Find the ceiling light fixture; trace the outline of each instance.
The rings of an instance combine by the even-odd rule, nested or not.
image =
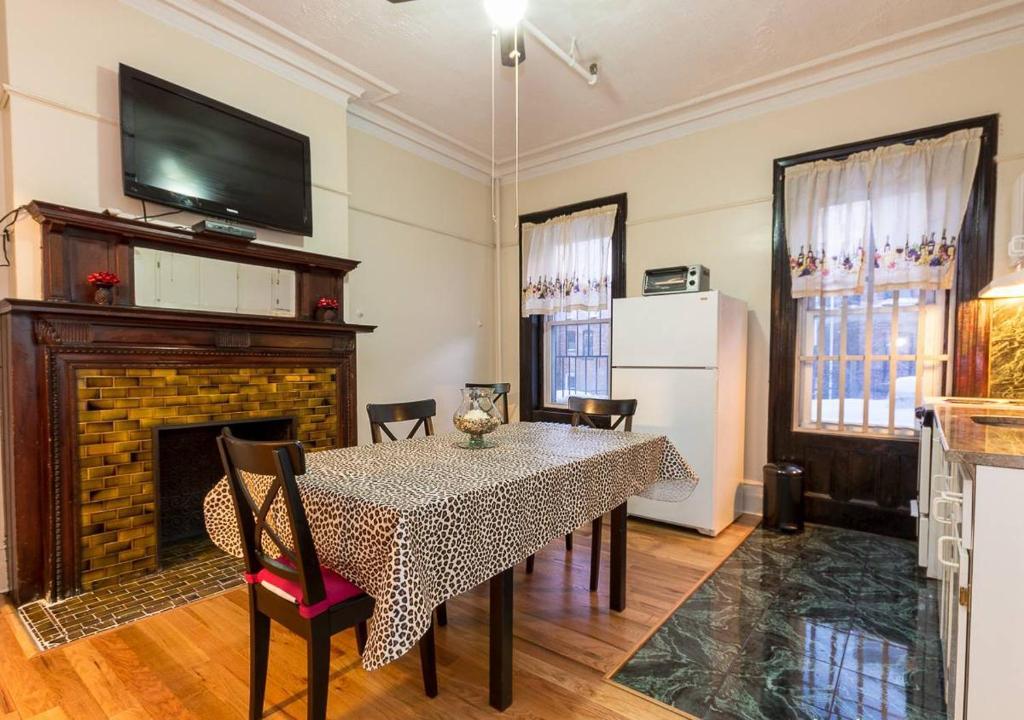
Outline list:
[[[491,20],[500,29],[510,29],[516,26],[524,17],[527,7],[527,0],[484,0],[485,8]]]

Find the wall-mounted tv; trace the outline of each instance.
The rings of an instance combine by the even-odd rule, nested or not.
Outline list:
[[[122,64],[119,70],[123,184],[125,195],[202,214],[303,235],[312,235],[310,163],[310,146],[308,137]]]

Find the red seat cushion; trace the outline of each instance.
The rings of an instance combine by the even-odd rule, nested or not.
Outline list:
[[[361,589],[342,576],[325,566],[320,567],[325,590],[325,599],[311,606],[304,604],[302,590],[297,580],[286,579],[264,568],[254,576],[246,573],[246,581],[251,584],[265,583],[274,587],[291,597],[298,603],[300,616],[308,619],[319,615],[334,605],[364,594]],[[289,567],[294,567],[293,563],[285,556],[280,556],[277,561]]]

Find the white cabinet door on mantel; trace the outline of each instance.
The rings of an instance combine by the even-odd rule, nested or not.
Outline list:
[[[140,306],[271,316],[295,317],[296,275],[294,271],[137,247],[135,253],[135,303]]]
[[[296,309],[296,280],[295,271],[278,269],[274,271],[273,300],[272,314],[284,316],[294,317]]]
[[[239,264],[237,270],[238,275],[237,290],[237,312],[244,314],[271,315],[273,307],[272,302],[274,277],[276,273],[276,269],[262,266]]]
[[[195,310],[200,309],[200,257],[175,253],[161,252],[158,261],[158,298],[159,306],[169,308]]]
[[[238,263],[208,258],[201,258],[200,262],[199,285],[199,307],[203,310],[230,313],[238,312],[239,292]]]

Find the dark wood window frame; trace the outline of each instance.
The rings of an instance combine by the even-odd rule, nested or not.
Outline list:
[[[910,500],[917,497],[917,438],[876,439],[794,430],[793,414],[798,313],[797,302],[791,296],[789,258],[784,225],[784,184],[786,167],[824,159],[842,160],[852,154],[882,146],[911,143],[923,139],[936,138],[961,129],[982,128],[982,144],[971,198],[960,235],[956,275],[956,323],[950,349],[953,395],[984,396],[988,394],[988,305],[977,298],[981,289],[991,281],[994,250],[994,228],[998,115],[989,115],[776,159],[773,168],[773,256],[771,314],[768,448],[772,461],[793,461],[805,467],[805,497],[808,520],[910,538],[916,535],[916,524],[910,513]]]
[[[534,315],[520,320],[520,419],[524,421],[569,422],[572,414],[567,408],[546,407],[544,403],[544,366],[543,317]],[[540,224],[561,216],[609,205],[616,205],[617,209],[612,237],[612,273],[611,292],[612,298],[625,297],[626,281],[626,235],[627,197],[625,193],[614,195],[519,216],[519,284],[520,304],[522,299],[521,293],[523,268],[523,241],[522,228],[524,224]]]

